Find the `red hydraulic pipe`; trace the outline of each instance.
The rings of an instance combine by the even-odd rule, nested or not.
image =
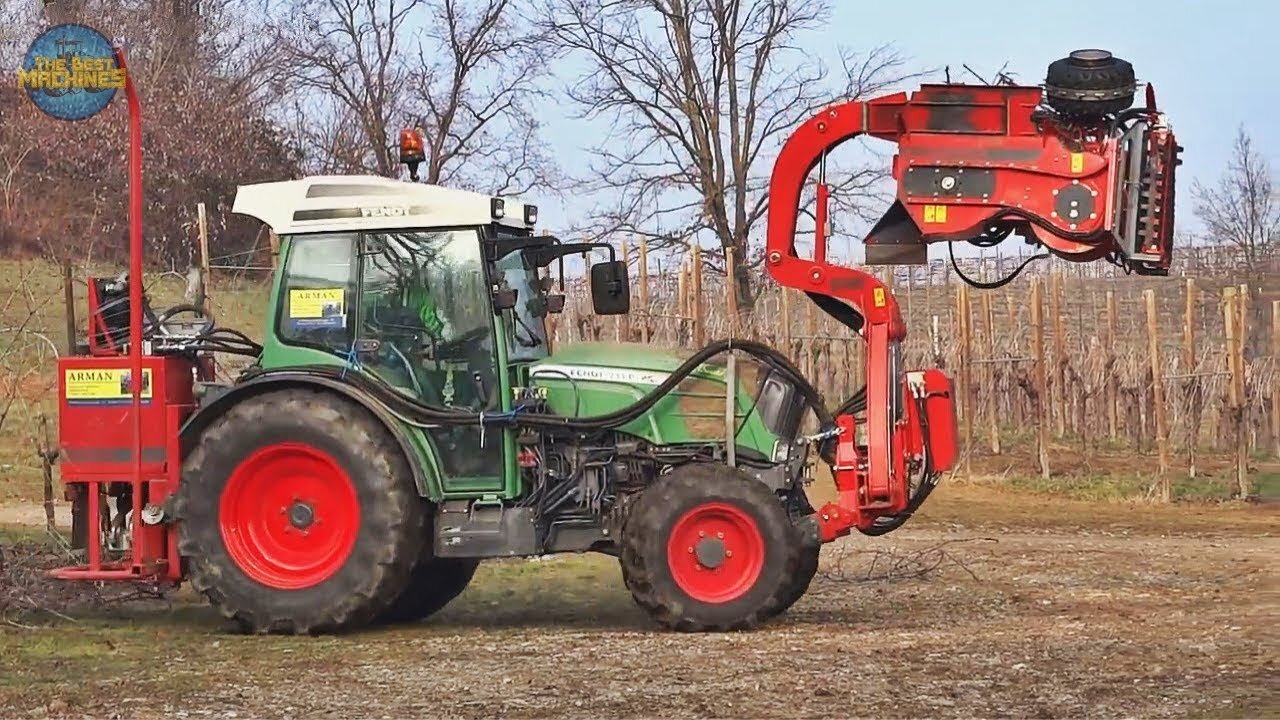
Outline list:
[[[134,541],[142,540],[142,533],[138,531],[142,513],[142,434],[141,391],[143,380],[142,357],[142,326],[143,242],[142,219],[143,210],[141,110],[136,87],[128,70],[123,47],[114,47],[114,55],[117,66],[124,73],[129,119],[129,281],[128,285],[130,310],[129,358],[131,362],[133,445],[132,470],[132,498],[135,523]],[[133,544],[133,553],[145,555],[145,549]]]

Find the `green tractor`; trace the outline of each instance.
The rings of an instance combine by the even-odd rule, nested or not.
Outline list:
[[[315,177],[239,188],[233,212],[256,217],[279,234],[279,257],[261,345],[252,347],[253,363],[233,384],[197,383],[197,409],[181,424],[181,479],[163,509],[174,529],[185,578],[219,610],[251,632],[325,633],[371,623],[420,620],[442,608],[466,588],[481,560],[588,551],[615,555],[636,602],[664,626],[684,630],[744,628],[784,612],[805,592],[818,566],[819,543],[804,490],[812,440],[799,434],[813,392],[784,357],[748,342],[727,361],[723,343],[687,358],[639,344],[574,343],[550,352],[545,319],[565,306],[550,272],[566,258],[610,246],[566,243],[535,231],[537,207],[479,194],[376,177]],[[592,302],[598,315],[630,311],[627,263],[613,260],[590,266]],[[158,338],[195,354],[230,349],[227,330],[204,328],[194,342],[169,329]]]

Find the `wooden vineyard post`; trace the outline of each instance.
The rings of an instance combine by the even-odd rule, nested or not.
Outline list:
[[[629,313],[621,316],[615,316],[615,333],[618,341],[631,341],[631,316]],[[630,264],[630,248],[627,239],[621,240],[621,260],[625,263]],[[630,293],[630,287],[626,290]]]
[[[547,353],[554,352],[556,334],[563,314],[552,314],[548,313],[546,317]],[[552,269],[549,265],[538,272],[539,279],[546,283],[546,287],[552,288]],[[543,236],[550,236],[550,230],[543,230]],[[567,297],[566,299],[566,307],[568,306]]]
[[[780,334],[783,350],[786,356],[795,362],[791,329],[791,319],[790,288],[782,287],[779,294],[780,302],[781,325]]]
[[[640,317],[641,327],[641,343],[649,344],[650,338],[650,319],[647,241],[642,238],[639,243],[638,251],[639,255],[638,261],[639,289],[638,297],[641,313]]]
[[[816,339],[817,331],[816,305],[809,301],[806,305],[806,338],[808,350],[806,358],[806,376],[813,383],[816,379],[818,352]]]
[[[989,439],[991,452],[996,455],[1001,454],[997,399],[996,345],[994,319],[991,294],[987,292],[981,294],[986,336],[986,370],[984,374],[984,405],[989,424]]]
[[[1188,477],[1193,479],[1197,476],[1196,455],[1200,425],[1200,383],[1197,374],[1197,364],[1195,323],[1198,307],[1198,291],[1194,278],[1187,278],[1185,285],[1186,292],[1183,334],[1183,359],[1184,371],[1187,375],[1185,382],[1185,391],[1188,398],[1187,407],[1187,441],[1186,439]]]
[[[1164,396],[1163,370],[1160,360],[1159,340],[1157,318],[1157,308],[1154,289],[1146,289],[1143,294],[1146,308],[1148,343],[1153,384],[1155,427],[1159,462],[1158,471],[1161,499],[1165,502],[1171,501],[1171,492],[1168,473],[1168,436]]]
[[[64,260],[62,268],[62,281],[65,312],[66,356],[75,356],[79,354],[77,344],[78,327],[76,318],[75,289],[73,278],[73,268],[70,260]]]
[[[694,244],[692,251],[691,278],[691,307],[693,319],[693,339],[694,347],[701,348],[705,343],[705,314],[703,306],[702,278],[703,266],[700,246]]]
[[[1271,325],[1271,353],[1273,360],[1271,379],[1270,432],[1274,455],[1280,458],[1280,368],[1276,367],[1275,363],[1280,362],[1280,300],[1272,301]]]
[[[194,300],[195,304],[202,308],[207,316],[212,309],[210,294],[212,279],[210,262],[207,213],[205,204],[201,202],[197,204],[199,249],[200,255],[200,279],[198,296]]]
[[[1030,294],[1030,317],[1032,329],[1032,345],[1034,365],[1034,382],[1037,448],[1037,454],[1041,477],[1047,480],[1050,476],[1047,453],[1047,429],[1045,393],[1046,389],[1046,377],[1041,279],[1033,276]]]
[[[734,275],[735,250],[732,246],[724,249],[725,259],[725,297],[728,316],[727,321],[727,336],[731,338],[736,337],[738,333],[738,310],[736,290],[736,279]]]
[[[958,378],[962,412],[965,426],[965,446],[964,453],[966,478],[971,475],[971,460],[975,421],[973,414],[971,358],[971,319],[967,284],[962,283],[957,286],[956,297],[956,306],[957,328],[959,336]]]
[[[685,328],[687,327],[688,317],[687,309],[688,303],[687,297],[688,293],[687,268],[687,263],[682,263],[677,278],[677,294],[674,313],[677,318],[675,322],[677,344],[685,344]]]
[[[1118,412],[1119,408],[1118,399],[1119,392],[1116,365],[1115,343],[1116,339],[1117,306],[1114,291],[1108,290],[1106,294],[1106,360],[1104,365],[1108,429],[1109,439],[1113,442],[1118,441],[1119,421]]]
[[[1067,404],[1067,395],[1065,386],[1067,358],[1065,351],[1065,344],[1062,307],[1062,278],[1060,273],[1055,272],[1050,277],[1050,290],[1049,309],[1054,329],[1054,375],[1052,383],[1052,402],[1056,436],[1061,437],[1066,436]]]
[[[1238,284],[1236,317],[1238,346],[1237,357],[1238,374],[1237,383],[1240,406],[1238,414],[1239,420],[1239,434],[1237,440],[1238,483],[1240,487],[1240,498],[1247,498],[1252,494],[1248,474],[1248,455],[1253,447],[1253,434],[1249,416],[1249,396],[1247,392],[1247,359],[1253,352],[1252,343],[1253,329],[1249,320],[1252,311],[1250,286],[1246,283]]]
[[[1226,350],[1230,377],[1228,398],[1230,415],[1236,443],[1235,474],[1238,498],[1246,498],[1249,494],[1247,471],[1247,448],[1243,412],[1244,392],[1243,339],[1240,326],[1238,288],[1229,285],[1222,290],[1224,327],[1226,336]]]
[[[268,230],[268,237],[271,254],[271,265],[273,272],[277,267],[279,258],[280,246],[278,235],[272,230]]]
[[[1005,326],[1011,329],[1016,329],[1012,347],[1016,348],[1021,352],[1021,341],[1023,333],[1019,305],[1013,294],[1006,291],[1004,294],[1006,319]],[[1021,426],[1025,425],[1027,407],[1022,396],[1011,394],[1007,395],[1011,420]],[[1016,385],[1017,372],[1014,365],[1009,365],[1007,371],[1011,377],[1009,386],[1012,387]]]

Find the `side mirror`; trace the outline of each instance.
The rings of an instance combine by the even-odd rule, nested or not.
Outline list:
[[[618,315],[627,314],[630,309],[630,289],[627,263],[623,260],[594,264],[590,270],[590,287],[594,312],[598,315]]]
[[[516,306],[517,300],[517,290],[513,288],[503,287],[493,291],[492,298],[493,307],[495,314],[499,313],[504,310],[512,309]]]
[[[558,314],[563,312],[566,301],[566,296],[562,294],[548,294],[546,297],[546,308],[548,313],[553,314]]]

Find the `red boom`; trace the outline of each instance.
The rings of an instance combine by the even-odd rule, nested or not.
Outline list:
[[[927,85],[909,96],[905,93],[828,107],[804,123],[786,142],[772,172],[765,265],[777,283],[804,291],[823,309],[863,336],[868,344],[865,416],[840,415],[834,469],[839,500],[819,510],[819,524],[824,541],[847,534],[853,527],[872,534],[889,519],[904,519],[914,508],[908,490],[911,470],[928,479],[950,468],[956,457],[956,425],[949,378],[938,369],[906,374],[899,365],[898,346],[906,331],[893,293],[871,273],[827,262],[825,230],[829,189],[818,177],[814,254],[806,258],[796,253],[795,240],[804,182],[830,151],[848,140],[866,135],[898,143],[892,171],[898,185],[895,201],[865,239],[867,264],[919,264],[927,261],[927,243],[975,240],[989,246],[1015,231],[1059,257],[1078,262],[1105,258],[1141,274],[1167,274],[1172,257],[1173,174],[1179,148],[1155,107],[1154,92],[1147,86],[1147,108],[1089,117],[1061,114],[1042,107],[1040,87]],[[867,428],[865,445],[857,441],[856,422]]]

